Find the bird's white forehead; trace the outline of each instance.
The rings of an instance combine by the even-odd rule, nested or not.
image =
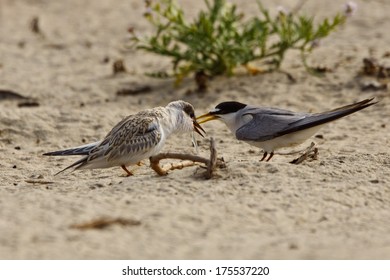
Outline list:
[[[210,113],[216,113],[220,111],[220,109],[219,108],[215,108],[211,110],[210,109]]]

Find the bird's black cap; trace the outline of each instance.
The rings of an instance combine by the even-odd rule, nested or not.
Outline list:
[[[238,111],[241,109],[242,109],[248,105],[239,102],[233,101],[229,101],[227,102],[223,102],[217,105],[214,110],[213,112],[216,114],[224,114],[233,113]]]

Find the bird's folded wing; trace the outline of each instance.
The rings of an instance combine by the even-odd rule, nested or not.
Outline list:
[[[107,161],[114,161],[119,158],[133,154],[144,153],[158,144],[161,138],[161,134],[158,121],[152,117],[146,117],[141,119],[137,119],[129,116],[116,125],[105,138],[100,145],[91,151],[89,161],[94,158],[103,156],[106,157]]]
[[[285,131],[290,128],[291,128],[291,124],[303,119],[306,116],[301,114],[296,114],[292,112],[288,111],[273,109],[260,109],[256,112],[251,112],[253,119],[243,126],[239,128],[236,132],[236,136],[238,140],[251,141],[260,141],[258,142],[269,140],[282,135],[283,131]]]

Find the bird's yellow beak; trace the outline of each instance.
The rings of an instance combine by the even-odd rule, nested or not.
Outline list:
[[[196,118],[196,119],[200,125],[201,124],[209,121],[218,119],[219,117],[211,112],[210,112],[208,113],[207,113]]]

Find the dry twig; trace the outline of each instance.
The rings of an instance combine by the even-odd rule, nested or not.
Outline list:
[[[315,143],[313,141],[310,146],[307,148],[306,149],[304,153],[299,157],[291,161],[290,163],[295,164],[299,164],[306,160],[306,159],[310,159],[315,160],[317,159],[318,152],[318,148],[314,147],[315,145]]]
[[[167,175],[168,171],[176,169],[181,169],[185,167],[193,166],[197,163],[204,163],[207,167],[206,178],[209,179],[212,177],[214,171],[217,166],[223,166],[223,159],[217,159],[217,152],[215,146],[215,142],[213,138],[210,138],[210,159],[208,159],[198,156],[190,154],[168,153],[161,153],[157,155],[150,158],[150,166],[158,175],[163,176]],[[170,165],[163,168],[159,164],[159,162],[164,159],[174,159],[185,160],[185,162],[177,163],[170,163]]]
[[[137,220],[121,218],[100,218],[89,222],[78,224],[71,225],[70,228],[79,229],[79,230],[94,229],[102,229],[114,224],[117,224],[125,226],[137,226],[141,224],[141,222]]]
[[[26,183],[37,184],[52,184],[55,182],[50,181],[36,180],[30,179],[25,180]]]

